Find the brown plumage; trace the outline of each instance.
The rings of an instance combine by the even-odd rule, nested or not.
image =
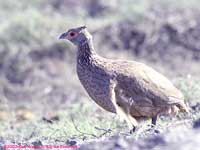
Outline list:
[[[148,117],[152,118],[152,124],[156,124],[157,116],[164,114],[177,114],[179,110],[182,111],[188,112],[188,109],[184,103],[184,98],[182,94],[168,79],[158,72],[142,63],[137,62],[133,61],[119,60],[113,60],[104,58],[98,55],[95,51],[93,44],[92,37],[85,27],[81,27],[77,28],[71,29],[60,36],[60,39],[67,39],[69,40],[78,47],[77,58],[77,72],[79,79],[91,98],[99,105],[106,110],[110,112],[117,113],[121,118],[125,119],[128,124],[129,128],[135,129],[137,125],[137,119],[144,117]]]

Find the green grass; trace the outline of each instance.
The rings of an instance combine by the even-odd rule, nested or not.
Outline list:
[[[103,110],[100,110],[96,104],[90,100],[86,98],[84,101],[75,103],[69,106],[64,110],[59,110],[54,113],[59,116],[59,121],[55,121],[51,124],[41,120],[42,116],[37,116],[36,120],[16,121],[12,118],[6,121],[0,123],[0,136],[1,136],[10,141],[16,140],[19,141],[27,141],[35,139],[46,140],[55,140],[64,141],[68,139],[75,139],[79,141],[91,139],[97,139],[103,137],[109,137],[116,134],[128,134],[128,128],[125,122],[120,122],[118,118],[115,114],[109,113]],[[200,112],[193,112],[192,114],[188,115],[181,114],[176,117],[161,117],[158,122],[157,128],[164,131],[169,128],[177,125],[180,126],[191,126],[192,122],[200,117]],[[184,79],[182,78],[175,81],[177,85],[183,92],[186,97],[187,103],[189,99],[193,101],[197,100],[196,103],[200,98],[198,90],[200,87],[200,83],[198,79],[188,78]],[[135,138],[144,137],[148,135],[145,131],[149,128],[150,120],[140,122],[140,127],[137,132],[132,135]]]
[[[9,140],[19,139],[28,140],[32,138],[43,139],[56,140],[54,139],[61,140],[65,140],[69,138],[85,139],[92,138],[97,138],[102,137],[106,130],[112,129],[111,135],[117,128],[120,122],[116,119],[115,115],[107,113],[108,112],[98,110],[97,107],[94,109],[93,103],[89,103],[89,101],[81,104],[75,104],[73,105],[65,111],[58,111],[57,114],[61,120],[56,121],[52,124],[45,122],[41,120],[42,116],[33,121],[27,121],[17,122],[13,124],[13,128],[8,122],[2,122],[0,125],[0,136],[2,136]],[[108,133],[104,135],[109,135],[109,131]]]
[[[185,78],[181,77],[176,79],[175,83],[183,93],[185,97],[186,102],[190,104],[190,105],[194,105],[196,103],[200,101],[200,92],[199,94],[200,88],[200,79],[198,77],[194,77],[191,75],[189,75]]]

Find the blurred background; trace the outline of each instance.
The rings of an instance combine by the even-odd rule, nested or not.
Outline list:
[[[171,0],[98,0],[20,0],[0,0],[0,123],[0,136],[6,139],[28,139],[40,137],[48,137],[45,130],[43,134],[43,129],[37,128],[39,123],[44,127],[48,127],[42,123],[46,121],[51,122],[52,118],[58,121],[55,126],[50,126],[55,129],[64,127],[66,124],[62,122],[62,114],[66,118],[70,114],[79,116],[83,114],[88,117],[83,118],[73,117],[77,120],[87,120],[88,125],[85,127],[86,122],[82,125],[85,131],[96,133],[95,129],[90,130],[92,125],[89,119],[97,117],[96,124],[102,124],[102,118],[104,113],[87,95],[81,85],[76,75],[76,49],[71,43],[57,40],[57,37],[63,32],[71,28],[83,25],[86,25],[93,36],[96,51],[101,55],[108,58],[136,60],[147,64],[164,74],[183,92],[189,105],[196,110],[200,108],[200,18],[199,20],[200,12],[199,8],[200,4],[199,0],[181,0],[177,1]],[[56,135],[57,139],[70,136],[75,132],[79,135],[76,130],[70,131],[66,129],[68,133],[65,135]],[[28,130],[38,130],[37,136],[30,136]],[[112,115],[104,120],[106,122],[113,118]],[[199,118],[195,114],[194,119]]]

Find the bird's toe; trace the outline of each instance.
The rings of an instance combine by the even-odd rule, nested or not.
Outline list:
[[[158,129],[156,129],[156,127],[151,125],[151,127],[145,131],[148,131],[146,132],[154,133],[158,134],[162,132]]]
[[[136,131],[136,127],[135,126],[130,130],[130,134],[132,134]]]

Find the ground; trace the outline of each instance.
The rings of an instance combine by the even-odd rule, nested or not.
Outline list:
[[[78,145],[79,149],[98,149],[101,147],[108,149],[197,149],[200,144],[198,140],[200,136],[200,75],[200,71],[199,67],[200,59],[200,22],[198,18],[200,12],[198,8],[199,4],[198,0],[181,0],[178,2],[171,0],[155,0],[151,1],[143,0],[124,1],[112,0],[108,2],[104,0],[81,0],[77,1],[69,0],[41,0],[29,1],[23,0],[19,2],[15,0],[0,1],[0,85],[0,145],[11,144],[15,143],[18,144],[43,145],[47,144],[56,145]],[[155,131],[149,131],[150,120],[144,120],[134,134],[130,134],[125,122],[121,122],[116,115],[103,110],[94,103],[88,96],[81,85],[76,75],[76,48],[69,43],[57,40],[59,34],[71,27],[76,27],[82,25],[86,25],[93,36],[96,50],[101,55],[108,58],[128,59],[143,62],[154,68],[158,71],[166,75],[183,93],[185,97],[185,101],[190,108],[190,114],[181,114],[175,117],[163,116],[158,120],[158,124]]]

